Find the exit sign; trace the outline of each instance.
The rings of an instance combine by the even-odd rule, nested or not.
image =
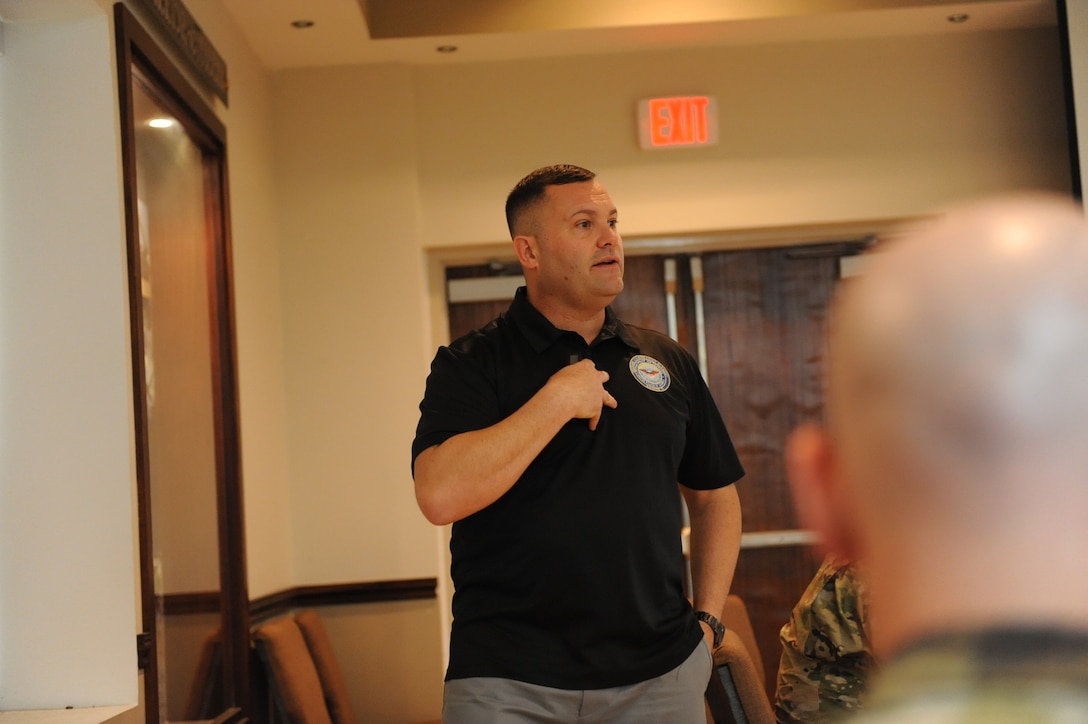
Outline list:
[[[638,104],[639,112],[640,146],[645,149],[676,147],[707,146],[716,145],[718,140],[716,100],[710,96],[677,96],[643,100]]]

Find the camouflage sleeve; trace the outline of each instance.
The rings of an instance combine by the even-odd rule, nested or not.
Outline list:
[[[780,636],[783,648],[778,675],[775,700],[776,716],[779,722],[815,724],[838,721],[853,713],[863,704],[865,683],[874,666],[869,640],[864,627],[866,595],[853,565],[828,556],[793,610],[790,620],[783,626]]]

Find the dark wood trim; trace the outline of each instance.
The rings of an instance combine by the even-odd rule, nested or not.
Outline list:
[[[427,599],[436,598],[437,578],[423,578],[382,581],[301,586],[282,590],[250,601],[248,607],[251,619],[266,619],[293,609],[312,606],[328,606]],[[163,610],[166,615],[177,615],[215,613],[221,610],[221,596],[218,590],[167,594],[163,598]]]
[[[156,41],[122,3],[116,3],[115,8],[115,22],[118,33],[123,32],[129,42],[125,52],[129,63],[137,62],[141,70],[161,88],[149,89],[155,94],[155,98],[174,114],[201,147],[221,154],[225,146],[226,130],[225,125],[175,66]],[[161,89],[169,89],[164,94]]]
[[[313,606],[320,605],[339,605],[434,598],[436,594],[437,579],[424,579],[400,580],[365,583],[304,586],[295,589],[295,597],[299,605]]]
[[[194,592],[167,594],[162,597],[163,611],[166,616],[208,613],[217,614],[222,611],[222,597],[219,591],[204,591],[200,592]]]
[[[286,589],[254,599],[250,602],[250,614],[251,622],[255,623],[279,615],[297,607],[295,589]]]
[[[253,599],[250,604],[251,621],[264,620],[297,608],[308,607],[428,599],[436,598],[437,578],[422,578],[385,581],[300,586]]]
[[[223,657],[237,665],[232,672],[236,702],[250,706],[250,678],[246,669],[249,659],[249,605],[245,539],[245,526],[236,335],[233,283],[232,243],[229,220],[228,165],[225,150],[226,139],[224,130],[217,138],[221,149],[219,154],[205,160],[205,189],[211,242],[208,257],[210,283],[214,290],[211,302],[214,324],[211,338],[213,378],[217,383],[213,386],[217,476],[220,483],[217,487],[220,585],[223,595],[223,610],[233,613],[224,619]]]
[[[1071,178],[1071,191],[1074,198],[1080,202],[1083,198],[1083,190],[1082,186],[1075,102],[1075,90],[1073,82],[1071,54],[1071,43],[1069,35],[1067,0],[1056,0],[1056,6],[1063,77],[1063,85],[1066,109],[1067,139]]]
[[[155,20],[161,32],[179,52],[186,65],[196,78],[222,100],[224,104],[228,104],[228,90],[227,67],[225,62],[181,0],[133,0]]]
[[[151,561],[152,535],[148,422],[146,400],[140,258],[137,232],[135,139],[132,83],[140,83],[140,88],[173,114],[204,154],[205,198],[208,214],[208,267],[212,324],[213,396],[219,554],[220,594],[198,593],[169,598],[161,603],[175,612],[204,612],[214,599],[221,605],[223,630],[224,694],[228,720],[237,720],[234,710],[243,717],[249,706],[249,608],[244,539],[244,513],[242,505],[239,415],[231,260],[225,126],[138,19],[121,2],[114,5],[129,271],[129,303],[134,383],[137,486],[144,633],[151,634],[151,653],[145,673],[145,707],[148,712],[158,712],[158,643],[154,639],[156,601],[151,583],[155,578]]]
[[[140,556],[142,632],[138,636],[138,659],[141,663],[145,682],[157,682],[159,678],[157,648],[153,633],[156,629],[154,589],[145,582],[154,580],[153,559],[147,552],[152,550],[151,517],[152,509],[148,482],[150,475],[147,408],[142,403],[147,397],[144,357],[143,313],[139,295],[131,291],[141,288],[140,262],[138,244],[135,235],[138,228],[138,215],[135,194],[129,190],[136,188],[133,94],[130,80],[138,42],[133,36],[142,30],[120,3],[114,6],[114,15],[119,102],[125,223],[127,228],[127,253],[130,330],[132,336],[131,357],[133,377],[135,445],[135,462],[137,481],[138,536]],[[154,712],[159,711],[158,686],[144,685],[145,711]]]

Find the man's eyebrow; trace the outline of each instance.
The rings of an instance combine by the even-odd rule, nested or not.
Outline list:
[[[580,207],[576,209],[569,214],[568,218],[573,218],[581,214],[586,214],[594,216],[598,215],[598,207],[594,206],[588,206],[584,207]],[[605,216],[609,218],[613,218],[617,216],[619,211],[614,207],[609,210]]]

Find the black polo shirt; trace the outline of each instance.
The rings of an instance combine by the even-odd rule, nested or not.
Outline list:
[[[487,428],[519,409],[561,367],[588,357],[611,377],[605,386],[618,402],[617,409],[604,408],[596,432],[582,419],[568,421],[506,495],[484,509],[452,525],[453,622],[447,679],[479,676],[502,677],[563,689],[592,689],[628,685],[663,674],[683,662],[703,636],[683,591],[684,565],[680,541],[681,509],[677,483],[696,489],[712,489],[731,484],[744,473],[717,408],[691,355],[663,334],[622,324],[609,307],[601,334],[589,346],[579,334],[557,329],[530,304],[522,287],[506,314],[439,350],[431,366],[412,456],[461,432]]]

